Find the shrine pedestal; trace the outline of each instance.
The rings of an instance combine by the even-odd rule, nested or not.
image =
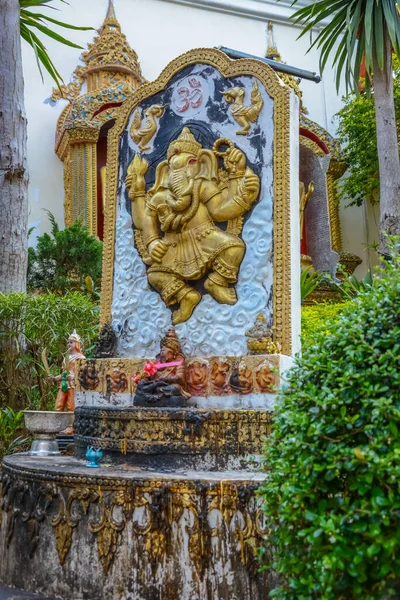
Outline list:
[[[264,478],[264,474],[238,471],[212,472],[178,470],[169,472],[158,469],[142,470],[133,466],[104,464],[97,470],[88,469],[83,461],[68,457],[36,458],[21,454],[5,458],[1,483],[0,578],[7,585],[23,586],[25,590],[70,600],[202,600],[262,600],[267,599],[274,583],[272,574],[258,572],[256,549],[268,535],[255,491]]]

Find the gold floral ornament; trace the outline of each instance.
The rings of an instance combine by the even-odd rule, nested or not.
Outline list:
[[[257,81],[255,81],[251,93],[251,105],[249,106],[245,105],[244,103],[246,92],[244,88],[240,87],[234,87],[229,90],[222,93],[227,103],[232,104],[231,111],[232,116],[242,129],[236,132],[236,135],[246,135],[249,133],[252,123],[256,121],[264,105],[263,99],[259,90]]]
[[[149,267],[147,273],[148,281],[161,296],[167,306],[178,304],[179,308],[173,312],[173,325],[188,320],[202,297],[199,291],[190,285],[188,281],[196,281],[207,275],[204,285],[206,291],[220,303],[233,305],[238,301],[234,287],[228,287],[237,281],[238,272],[245,253],[245,244],[240,238],[243,216],[257,200],[260,187],[259,177],[248,167],[245,154],[229,140],[217,140],[212,150],[204,149],[186,126],[177,139],[171,142],[167,151],[167,158],[157,165],[155,182],[151,189],[146,190],[145,177],[148,166],[147,160],[136,155],[127,170],[126,184],[132,204],[132,217],[136,229],[135,236],[137,247],[144,261]],[[223,159],[224,169],[218,169],[217,155]],[[228,223],[225,231],[216,226],[217,222]],[[225,152],[219,151],[222,144],[229,146]]]
[[[266,320],[263,314],[259,314],[256,319],[255,325],[250,330],[245,333],[246,336],[250,338],[247,342],[248,351],[252,354],[276,354],[280,352],[281,348],[279,343],[274,343],[272,331],[267,327]]]

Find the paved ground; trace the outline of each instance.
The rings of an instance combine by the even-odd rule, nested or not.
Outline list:
[[[14,588],[5,587],[0,583],[0,600],[45,600],[43,596],[41,596],[34,594],[28,594]]]

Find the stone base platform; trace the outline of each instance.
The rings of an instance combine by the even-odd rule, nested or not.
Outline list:
[[[274,576],[259,572],[255,549],[266,540],[267,530],[256,491],[265,474],[233,471],[218,472],[142,469],[129,465],[104,464],[98,469],[87,468],[83,460],[60,456],[39,459],[24,454],[4,458],[0,497],[0,579],[4,584],[22,587],[29,592],[35,592],[70,600],[266,600],[274,584]]]
[[[272,417],[272,413],[267,410],[210,409],[148,408],[109,408],[85,406],[75,409],[75,433],[74,440],[79,458],[84,458],[87,446],[94,446],[102,449],[107,460],[118,463],[131,463],[137,466],[149,467],[188,468],[199,470],[250,469],[258,469],[257,457],[261,454],[265,438],[269,435]]]

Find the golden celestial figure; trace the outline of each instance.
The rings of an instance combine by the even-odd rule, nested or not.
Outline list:
[[[312,195],[314,191],[315,187],[314,183],[315,182],[311,181],[306,189],[304,182],[300,181],[299,184],[300,206],[300,237],[301,241],[303,238],[304,220],[304,216],[305,210]]]
[[[165,109],[165,105],[161,105],[155,104],[144,110],[144,119],[142,119],[139,108],[134,112],[132,124],[130,128],[130,134],[133,141],[138,144],[140,152],[144,152],[150,149],[149,143],[157,131],[157,119],[159,119],[163,116]]]
[[[251,93],[251,105],[249,106],[244,104],[246,92],[244,88],[240,87],[234,87],[229,90],[222,93],[227,103],[232,104],[231,111],[232,116],[242,129],[236,132],[236,135],[246,135],[250,132],[251,123],[255,123],[264,105],[263,99],[259,90],[257,81],[255,81]]]

